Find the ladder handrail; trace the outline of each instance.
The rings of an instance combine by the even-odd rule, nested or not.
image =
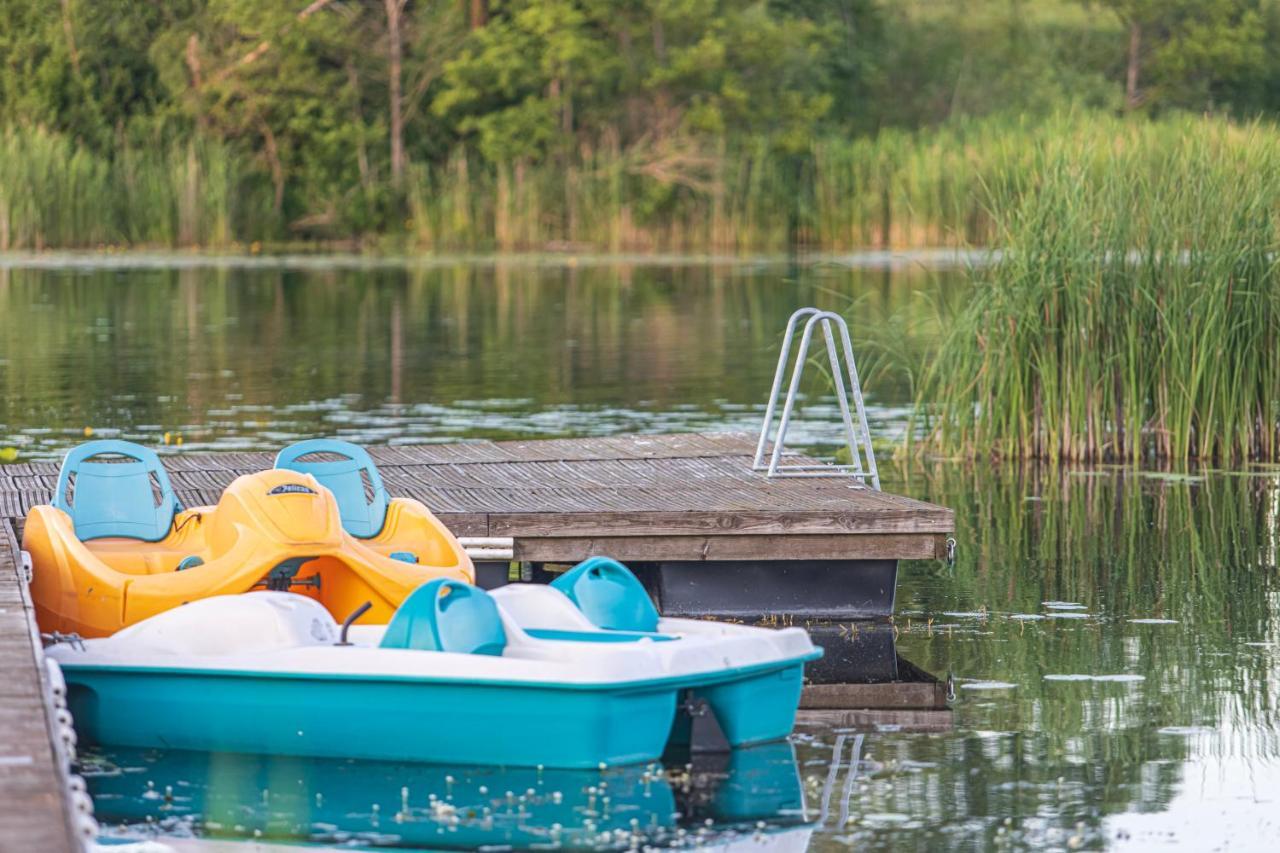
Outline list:
[[[867,459],[867,472],[871,478],[875,489],[880,490],[880,484],[865,403],[854,356],[850,332],[843,317],[839,317],[839,327],[841,332],[850,384],[850,390],[856,401],[856,407]],[[855,451],[854,458],[858,456]]]
[[[800,317],[821,312],[815,307],[799,308],[791,314],[788,320],[768,401],[753,463],[753,470],[763,470],[762,463],[769,431],[776,409],[777,400],[789,355],[796,324]]]
[[[879,491],[880,486],[863,395],[854,358],[851,337],[846,320],[837,313],[810,307],[796,310],[788,320],[752,466],[753,471],[767,471],[767,476],[850,476],[865,484],[870,479],[872,487]],[[850,457],[850,464],[832,465],[781,464],[782,455],[815,327],[821,325]],[[777,404],[790,355],[797,325],[802,318],[807,318],[800,340],[775,439],[767,467],[764,458],[777,410]],[[840,332],[840,345],[838,349],[832,327],[833,323]],[[857,413],[858,423],[854,424],[850,402]],[[842,354],[845,362],[843,369],[839,363]],[[863,451],[866,455],[865,469],[862,457]]]

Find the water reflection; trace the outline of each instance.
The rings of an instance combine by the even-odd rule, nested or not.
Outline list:
[[[99,819],[112,838],[189,837],[255,838],[373,846],[451,848],[564,846],[606,849],[713,844],[738,849],[803,849],[808,838],[808,816],[793,748],[788,743],[773,743],[727,753],[689,756],[685,764],[637,766],[586,771],[548,769],[478,768],[110,748],[87,758],[84,768]]]
[[[812,684],[858,684],[893,683],[908,675],[907,668],[901,665],[897,650],[894,624],[887,620],[859,620],[846,622],[809,622],[804,625],[815,644],[823,648],[823,657],[806,665],[806,681]]]
[[[1094,847],[1127,841],[1209,847],[1229,837],[1237,850],[1264,847],[1279,753],[1275,723],[1280,674],[1275,657],[1280,470],[1202,471],[1193,477],[1152,476],[1119,468],[1055,473],[1041,469],[942,466],[913,471],[898,487],[956,508],[961,548],[955,568],[931,562],[903,566],[895,623],[900,654],[936,674],[955,674],[954,731],[927,737],[884,732],[867,751],[880,764],[881,796],[870,781],[863,813],[903,815],[893,831],[861,816],[852,824],[857,841],[918,850],[937,846]],[[1188,820],[1212,809],[1231,822]],[[818,732],[824,748],[811,760],[825,759],[831,733]]]
[[[832,265],[796,267],[776,263],[751,265],[615,266],[478,265],[350,268],[3,269],[0,273],[0,445],[17,447],[24,457],[52,456],[84,437],[84,428],[156,444],[166,432],[188,449],[272,448],[300,436],[340,433],[370,443],[720,429],[754,429],[770,382],[782,325],[796,305],[812,303],[851,311],[879,436],[887,439],[902,428],[910,388],[900,351],[928,338],[934,300],[956,274],[852,269]],[[834,438],[834,408],[815,411],[807,437],[801,422],[797,439]],[[810,397],[826,393],[820,377],[815,376]]]

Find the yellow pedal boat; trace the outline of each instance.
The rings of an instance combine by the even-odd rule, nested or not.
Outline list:
[[[277,468],[236,478],[214,507],[181,508],[158,456],[152,450],[122,440],[93,441],[69,451],[60,473],[53,504],[33,507],[26,520],[22,547],[31,554],[33,566],[31,590],[41,630],[104,637],[128,625],[193,600],[260,589],[287,590],[317,599],[339,622],[369,601],[360,622],[385,624],[402,601],[421,584],[440,577],[474,582],[474,566],[454,536],[419,501],[388,497],[372,461],[362,449],[342,442],[305,442],[282,453]],[[306,462],[323,454],[339,461]]]

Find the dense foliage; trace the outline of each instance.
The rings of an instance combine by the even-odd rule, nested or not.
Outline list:
[[[739,232],[748,196],[769,206],[768,244],[806,242],[824,225],[812,219],[822,185],[812,179],[823,156],[849,157],[860,141],[998,113],[1037,116],[1075,107],[1154,114],[1179,109],[1254,116],[1280,110],[1280,0],[645,0],[191,0],[146,4],[112,0],[0,0],[0,126],[8,127],[0,153],[0,247],[126,243],[227,246],[235,241],[388,237],[431,248],[536,248],[559,241],[583,241],[599,248],[676,246],[688,223],[720,215],[724,230],[685,241],[708,249],[757,242],[757,235]],[[61,190],[104,212],[55,227],[26,209],[48,201],[23,195],[62,181]],[[75,160],[76,178],[51,174]]]

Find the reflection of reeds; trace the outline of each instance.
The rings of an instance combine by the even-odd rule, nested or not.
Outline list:
[[[1085,460],[1280,459],[1280,279],[1275,270],[1280,202],[1280,160],[1270,128],[1187,119],[1154,125],[1116,124],[1076,131],[1038,143],[1026,176],[1000,175],[990,190],[1002,260],[975,272],[971,300],[949,320],[952,327],[920,390],[920,403],[940,415],[928,426],[925,445],[946,454]]]
[[[1275,651],[1244,646],[1245,641],[1275,641],[1277,578],[1271,541],[1280,519],[1275,478],[1207,474],[1202,482],[1153,478],[1130,471],[938,465],[909,471],[909,493],[955,507],[961,551],[953,572],[934,562],[904,564],[898,599],[899,615],[938,614],[932,633],[903,631],[898,653],[936,676],[1016,683],[1006,691],[957,691],[953,734],[939,738],[886,732],[868,736],[865,757],[909,769],[860,795],[862,813],[905,813],[914,818],[890,829],[894,848],[932,850],[970,832],[981,840],[968,846],[1062,846],[1069,835],[1121,812],[1163,812],[1177,796],[1198,795],[1208,755],[1231,754],[1228,766],[1249,768],[1274,748]],[[1017,621],[1010,614],[1044,613],[1043,600],[1078,600],[1093,614],[1089,620]],[[1046,681],[1045,674],[1141,674],[1145,681],[1120,683]],[[830,760],[831,738],[797,745],[802,767]],[[989,602],[989,617],[980,623],[941,616],[945,611],[972,611]],[[1129,617],[1177,618],[1179,624],[1131,625]],[[1065,829],[1041,843],[1035,826]],[[824,763],[809,772],[815,789],[821,787]]]
[[[1041,704],[1047,692],[1093,688],[1042,682],[1043,675],[1057,673],[1144,675],[1119,725],[1138,729],[1172,725],[1216,726],[1229,716],[1257,721],[1270,713],[1275,684],[1269,656],[1241,646],[1244,641],[1274,641],[1278,587],[1271,540],[1278,523],[1275,478],[1207,473],[1203,478],[1154,478],[1132,470],[1109,469],[1067,472],[1043,467],[980,469],[941,464],[927,470],[913,491],[956,507],[961,549],[945,603],[922,602],[931,613],[989,605],[995,641],[958,645],[932,641],[926,647],[932,666],[1022,679],[1016,712],[1086,714],[1089,702]],[[1025,625],[1008,614],[1044,613],[1043,601],[1066,600],[1084,605],[1091,618],[1078,623],[1046,620]],[[1088,727],[1085,719],[1046,721],[1064,740]],[[1154,617],[1178,620],[1170,625],[1130,625],[1128,619]],[[903,588],[915,585],[908,571]]]
[[[0,448],[18,443],[6,437],[28,427],[61,430],[152,423],[173,427],[225,421],[218,434],[259,435],[270,428],[249,423],[260,414],[208,414],[229,396],[249,407],[264,406],[288,419],[316,420],[311,430],[324,431],[324,409],[292,409],[359,390],[367,406],[394,395],[409,403],[488,399],[513,401],[509,424],[521,414],[562,406],[614,409],[620,405],[654,412],[729,413],[716,398],[734,407],[762,406],[777,355],[779,325],[799,301],[838,306],[860,294],[854,332],[882,325],[884,316],[932,315],[918,291],[936,287],[917,272],[884,278],[878,273],[831,268],[819,274],[797,269],[787,288],[751,267],[694,264],[679,268],[618,262],[567,264],[412,264],[400,269],[329,268],[300,272],[275,269],[139,270],[123,276],[113,270],[84,269],[74,276],[27,269],[0,270]],[[903,406],[911,399],[901,375],[884,358],[881,369],[869,369],[876,399]],[[406,365],[397,396],[390,339],[397,307],[404,319],[402,349]],[[528,437],[528,431],[501,433],[497,420],[455,425],[453,436]],[[129,394],[128,412],[123,412],[118,394]]]

